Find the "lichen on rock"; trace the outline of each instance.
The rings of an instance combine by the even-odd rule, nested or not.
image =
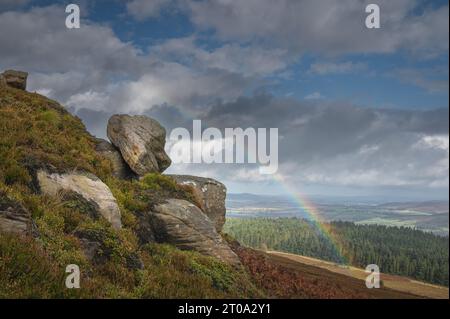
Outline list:
[[[5,84],[11,87],[22,90],[26,90],[28,73],[26,72],[19,71],[13,70],[7,70],[1,74],[0,75],[0,84]]]
[[[37,173],[37,178],[41,192],[55,197],[60,191],[71,191],[79,194],[87,200],[97,204],[99,212],[115,229],[119,229],[122,227],[120,210],[116,201],[108,186],[95,176],[87,173],[69,173],[63,174],[49,173],[43,170],[39,170]]]
[[[227,263],[235,265],[239,265],[240,261],[233,251],[229,247],[216,230],[212,222],[198,207],[187,201],[175,199],[169,199],[164,203],[156,206],[151,214],[149,214],[155,232],[155,236],[158,241],[163,242],[170,243],[183,250],[194,250],[206,255],[215,257]]]
[[[179,185],[190,186],[193,192],[193,194],[199,203],[203,212],[209,217],[214,224],[218,232],[221,232],[225,222],[226,206],[225,208],[226,190],[225,185],[214,179],[187,175],[168,175],[176,181]]]
[[[171,161],[164,149],[165,144],[166,132],[164,128],[154,119],[144,116],[114,115],[108,120],[107,134],[112,144],[120,150],[123,158],[134,172],[138,175],[142,176],[148,173],[160,173],[167,169],[170,165]]]

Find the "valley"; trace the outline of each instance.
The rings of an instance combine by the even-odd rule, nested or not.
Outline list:
[[[410,201],[400,202],[386,202],[364,198],[336,198],[312,197],[313,206],[318,213],[319,220],[324,222],[337,221],[347,221],[365,225],[380,225],[415,228],[424,231],[446,236],[449,234],[449,202],[444,200],[414,202]],[[268,218],[279,217],[291,217],[304,218],[310,220],[317,218],[300,206],[297,201],[289,197],[277,196],[267,196],[248,194],[229,194],[227,200],[227,217],[245,218],[264,217]]]

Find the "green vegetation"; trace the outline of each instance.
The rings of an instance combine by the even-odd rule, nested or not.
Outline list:
[[[39,239],[23,238],[0,233],[0,298],[247,298],[264,296],[251,282],[248,274],[242,269],[235,269],[216,260],[193,252],[184,252],[168,245],[150,244],[140,248],[134,229],[138,214],[149,210],[152,206],[166,198],[194,199],[190,189],[177,187],[171,178],[155,174],[148,175],[141,181],[122,181],[111,176],[112,164],[95,152],[96,139],[87,133],[81,121],[67,112],[57,103],[42,96],[6,87],[0,87],[0,197],[5,196],[23,206],[31,213],[38,229]],[[37,191],[34,174],[40,168],[62,173],[77,170],[93,173],[108,185],[116,198],[121,209],[123,228],[117,231],[96,214],[87,202],[75,194],[64,194],[54,197],[40,195]],[[68,264],[77,264],[81,270],[81,289],[70,290],[65,288],[65,269]],[[86,238],[100,243],[102,254],[100,259],[89,260],[82,251],[80,238]],[[137,260],[142,263],[142,267],[133,267]]]
[[[382,272],[406,276],[433,283],[448,286],[449,262],[449,237],[443,237],[404,227],[389,227],[377,225],[358,225],[348,222],[334,222],[323,225],[334,239],[335,244],[311,223],[303,219],[289,218],[259,218],[249,219],[227,218],[224,230],[243,244],[256,248],[268,249],[287,252],[321,259],[339,263],[343,261],[342,255],[352,265],[365,268],[369,264],[378,264]]]

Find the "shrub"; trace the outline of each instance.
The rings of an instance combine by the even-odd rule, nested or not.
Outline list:
[[[4,180],[5,184],[10,185],[12,185],[16,183],[26,184],[30,182],[31,178],[26,169],[20,166],[16,163],[13,163],[5,169],[4,176]]]
[[[175,192],[177,191],[177,185],[175,181],[171,178],[167,176],[165,176],[158,174],[152,173],[144,176],[141,180],[141,184],[144,189],[156,190],[160,190],[163,189]]]
[[[48,298],[63,297],[63,292],[64,274],[58,266],[52,262],[42,249],[31,239],[26,239],[22,240],[13,236],[9,236],[4,234],[0,234],[0,298]]]

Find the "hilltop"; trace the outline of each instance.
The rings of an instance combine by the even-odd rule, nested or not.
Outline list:
[[[218,181],[187,175],[163,175],[171,160],[164,151],[165,131],[154,119],[117,115],[111,118],[108,127],[108,135],[111,142],[100,140],[88,133],[80,119],[70,113],[57,102],[38,94],[25,91],[27,74],[22,72],[9,71],[0,76],[0,298],[275,298],[406,298],[415,296],[394,292],[384,288],[378,291],[364,289],[343,279],[317,274],[313,276],[304,270],[294,271],[259,252],[243,247],[231,238],[222,234],[222,228],[225,221],[225,186]],[[81,289],[67,289],[64,284],[68,264],[77,264],[81,271]]]
[[[251,282],[250,277],[242,268],[198,252],[178,249],[173,245],[154,238],[150,228],[145,222],[145,214],[167,199],[197,203],[194,188],[176,184],[174,179],[155,172],[146,174],[141,178],[119,178],[117,168],[117,151],[108,143],[100,141],[88,133],[80,119],[70,114],[58,103],[41,95],[24,91],[24,87],[5,85],[4,80],[0,83],[0,132],[0,297],[77,298],[110,298],[119,297],[142,298],[187,298],[260,297],[265,295]],[[65,269],[68,264],[77,264],[82,272],[81,289],[68,290],[64,287]],[[97,195],[101,189],[106,206],[97,198],[89,198],[90,186]],[[217,237],[217,232],[211,231],[208,222],[204,229]],[[79,187],[57,187],[63,185],[62,181]],[[196,213],[201,209],[196,206],[190,208]]]

